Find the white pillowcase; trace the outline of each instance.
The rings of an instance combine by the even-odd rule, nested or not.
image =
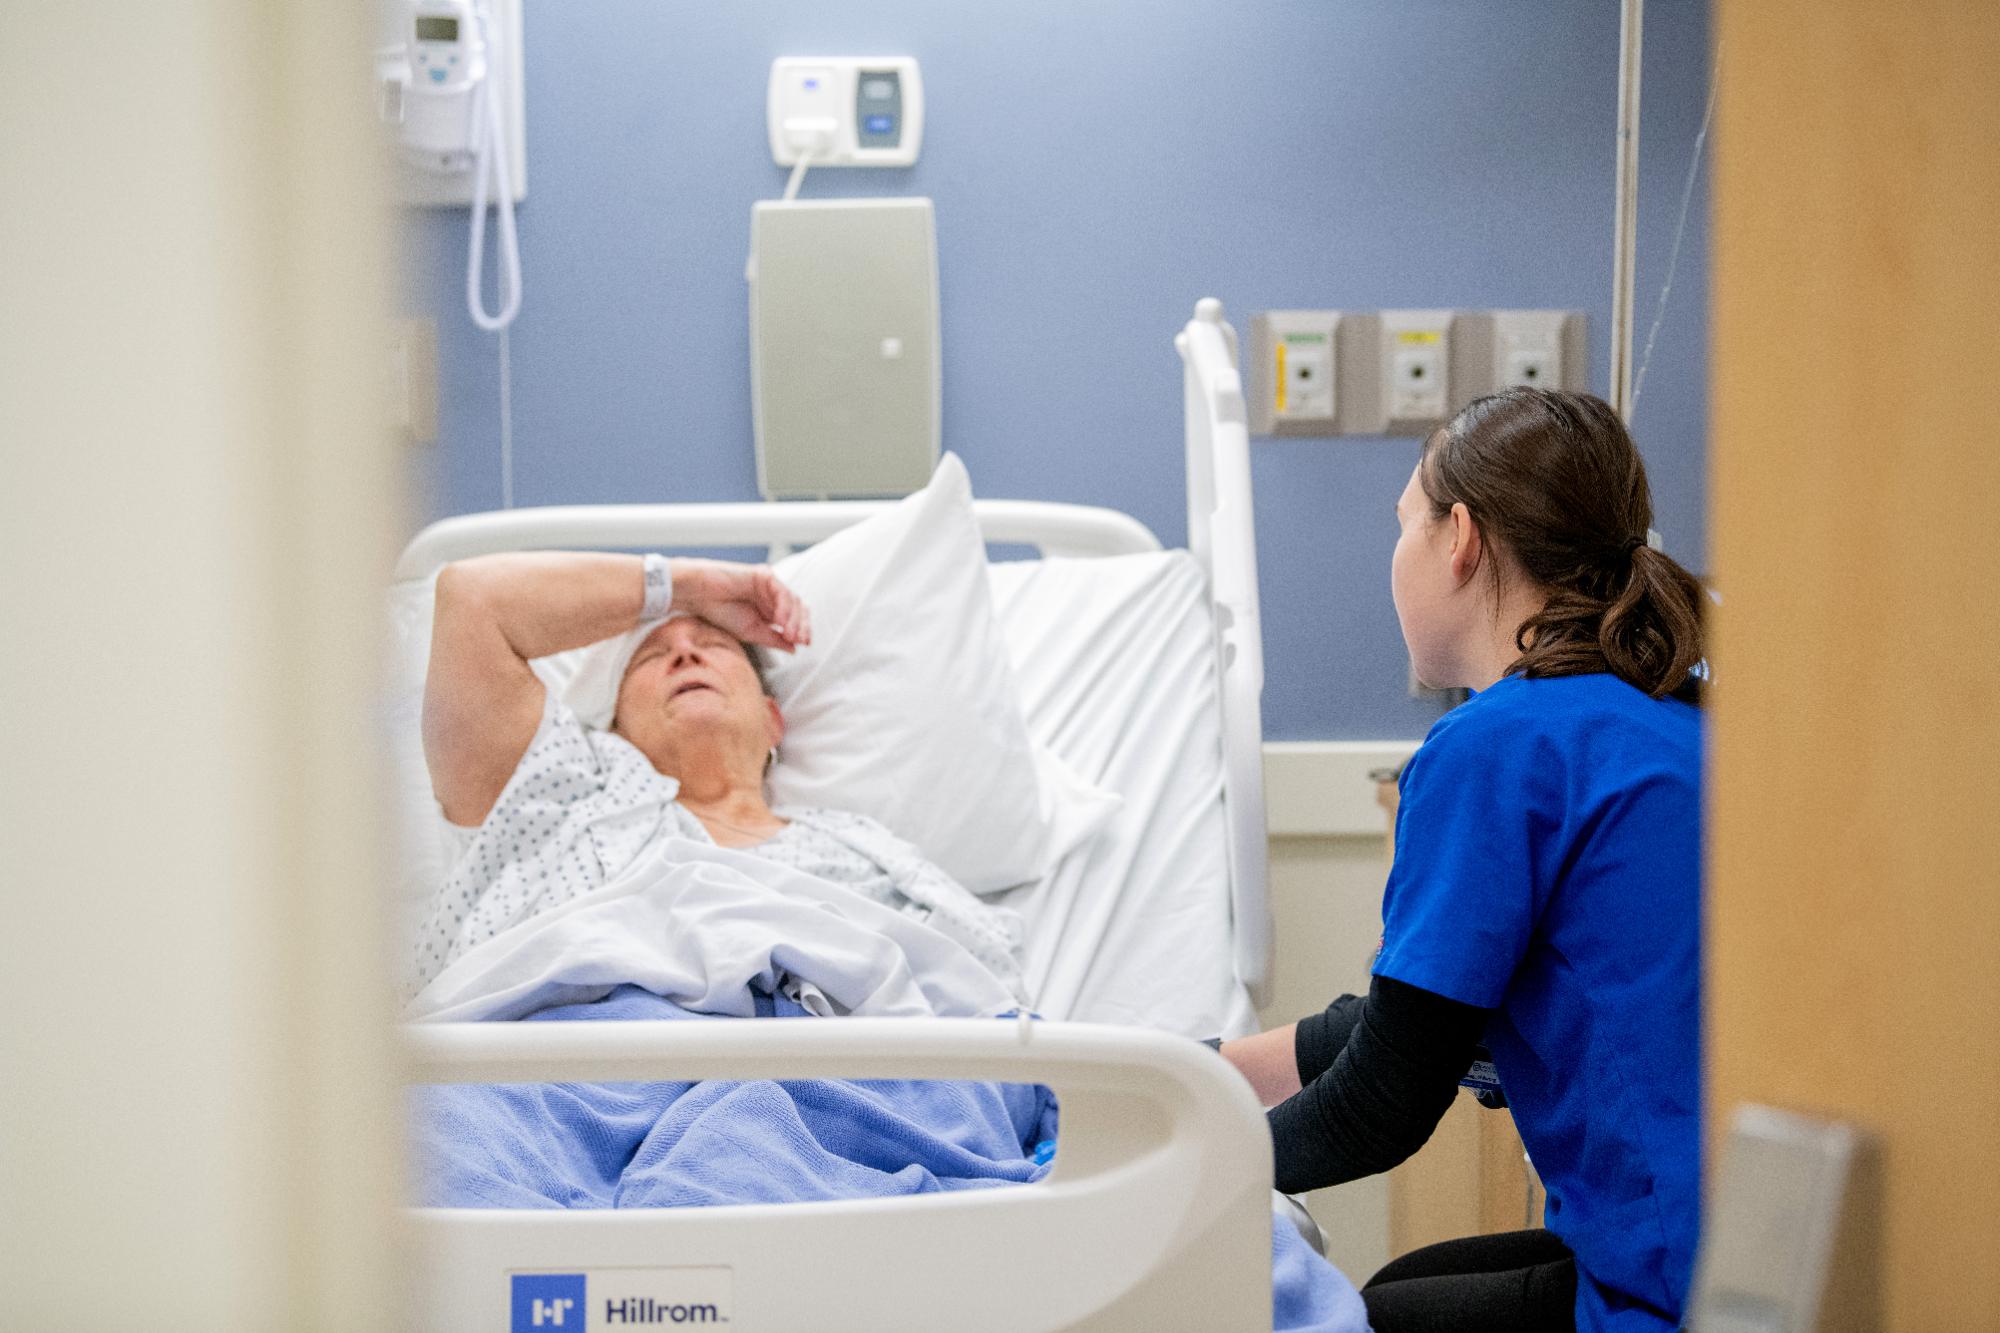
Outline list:
[[[776,573],[804,599],[813,616],[814,644],[794,654],[763,652],[770,683],[788,727],[771,780],[774,804],[843,808],[876,818],[975,892],[991,892],[1039,878],[1104,825],[1122,798],[1091,785],[1028,733],[1007,654],[991,605],[984,543],[973,514],[969,479],[956,455],[946,454],[929,485],[887,511],[776,564]]]

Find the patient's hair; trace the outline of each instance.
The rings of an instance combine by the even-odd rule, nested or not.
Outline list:
[[[1548,593],[1545,607],[1520,625],[1515,637],[1521,653],[1507,673],[1543,678],[1609,671],[1654,697],[1695,695],[1692,673],[1705,656],[1701,583],[1675,560],[1646,544],[1652,517],[1650,490],[1638,449],[1611,406],[1596,397],[1521,387],[1477,399],[1425,440],[1418,478],[1438,517],[1463,502],[1486,540],[1504,545],[1527,576]],[[1503,576],[1493,562],[1495,587]]]

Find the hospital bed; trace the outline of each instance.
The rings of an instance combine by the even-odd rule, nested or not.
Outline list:
[[[406,1078],[416,1084],[786,1078],[962,1079],[1050,1085],[1061,1103],[1061,1148],[1046,1179],[1014,1188],[908,1198],[702,1208],[572,1211],[416,1207],[408,1217],[421,1285],[420,1328],[507,1327],[514,1275],[652,1275],[667,1297],[629,1308],[662,1323],[726,1321],[742,1327],[1271,1328],[1270,1148],[1260,1107],[1235,1073],[1185,1037],[1250,1031],[1271,954],[1259,708],[1262,665],[1246,422],[1233,333],[1215,300],[1204,300],[1175,342],[1184,363],[1188,547],[1171,553],[1129,515],[1065,504],[976,501],[977,522],[988,543],[1033,546],[1041,559],[994,564],[989,578],[1031,730],[1082,775],[1125,797],[1112,824],[1038,881],[1006,895],[1029,921],[1027,991],[1046,1021],[854,1018],[836,1022],[410,1024]],[[449,561],[491,551],[567,547],[668,549],[808,545],[886,508],[874,502],[557,507],[444,519],[417,536],[399,561],[398,578],[417,581]],[[580,1327],[583,1314],[550,1299],[532,1307],[536,1327]],[[1134,617],[1128,608],[1148,600],[1159,614]]]

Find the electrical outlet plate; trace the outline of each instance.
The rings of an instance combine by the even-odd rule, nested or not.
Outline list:
[[[400,434],[411,444],[433,444],[438,437],[438,361],[436,320],[425,316],[397,320],[390,370],[392,418]]]

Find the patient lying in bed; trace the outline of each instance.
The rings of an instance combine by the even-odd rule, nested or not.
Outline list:
[[[876,822],[836,811],[771,809],[763,776],[785,727],[746,644],[786,650],[811,639],[806,609],[767,570],[710,562],[636,557],[537,553],[487,557],[449,567],[440,575],[424,710],[424,745],[439,805],[463,844],[418,941],[410,1018],[541,1021],[783,1019],[819,1015],[993,1017],[1018,1009],[1020,921],[984,903]],[[420,1202],[446,1207],[651,1207],[885,1197],[1020,1184],[1048,1174],[1058,1110],[1047,1088],[993,1083],[817,1080],[421,1087],[411,1106]],[[1355,1290],[1284,1222],[1272,1223],[1274,1328],[1361,1333],[1366,1321]],[[623,634],[622,649],[587,666],[616,692],[605,729],[584,725],[581,702],[548,691],[528,661]]]
[[[833,810],[772,810],[763,780],[784,733],[783,715],[766,690],[750,643],[786,650],[810,640],[810,618],[800,601],[765,569],[714,561],[571,553],[487,556],[449,566],[440,574],[424,707],[425,753],[440,804],[460,851],[417,939],[411,990],[420,989],[474,947],[525,921],[604,888],[663,845],[673,842],[731,848],[849,890],[930,924],[1007,984],[1019,981],[1021,930],[1017,916],[982,902],[881,825],[862,816]],[[615,706],[606,729],[586,727],[568,701],[545,688],[529,659],[606,640],[597,669],[615,682]],[[789,991],[817,1008],[820,999],[793,977]]]

